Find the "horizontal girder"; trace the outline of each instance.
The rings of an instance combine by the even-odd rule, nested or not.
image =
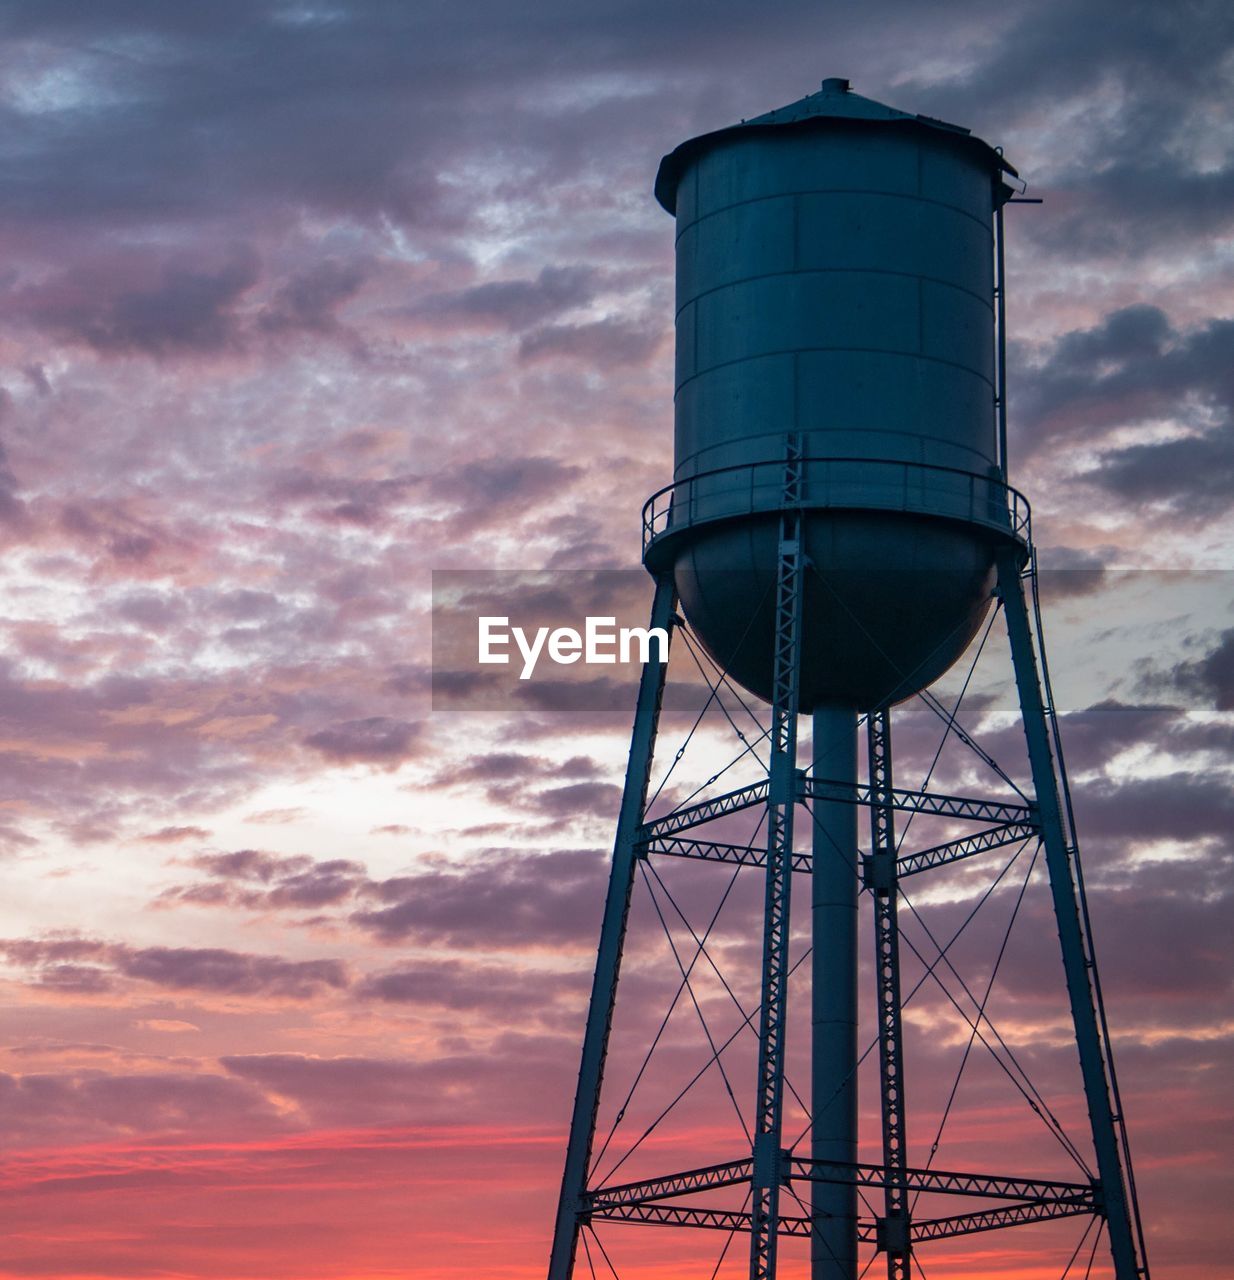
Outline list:
[[[898,789],[889,789],[879,799],[880,803],[893,809],[929,815],[995,823],[1037,823],[1035,806],[993,800],[959,797],[929,792]],[[854,784],[807,777],[803,780],[802,799],[819,800],[869,805],[873,796],[868,784]]]
[[[764,780],[707,801],[679,809],[643,825],[639,833],[638,844],[645,845],[657,838],[691,828],[725,815],[758,805],[766,801],[769,785],[768,781]]]
[[[762,847],[696,840],[672,836],[653,838],[641,850],[650,854],[698,859],[742,866],[763,867],[766,861],[766,848]],[[792,852],[792,871],[810,873],[813,864],[811,854],[807,852]]]
[[[962,1215],[911,1223],[910,1232],[913,1242],[941,1239],[1028,1224],[1041,1221],[1098,1212],[1096,1205],[1090,1201],[1029,1202]]]
[[[900,856],[896,864],[897,877],[901,878],[974,856],[983,852],[1013,844],[1038,834],[1036,825],[1028,822],[1013,822],[994,826],[975,834]],[[730,865],[760,867],[766,864],[766,849],[756,846],[698,840],[680,836],[659,836],[649,839],[639,850],[644,853],[717,862]],[[812,871],[813,859],[809,851],[795,851],[792,855],[793,872],[808,874]]]
[[[1060,1203],[1028,1203],[963,1215],[910,1222],[909,1239],[914,1244],[1096,1212],[1092,1202]],[[630,1204],[602,1204],[589,1212],[591,1219],[632,1222],[749,1233],[751,1215],[743,1210],[718,1209],[689,1205],[671,1205],[635,1202]],[[780,1215],[779,1235],[808,1238],[812,1232],[810,1217]],[[870,1219],[858,1222],[858,1241],[865,1244],[877,1243],[877,1224]]]
[[[1095,1205],[1096,1192],[1092,1184],[1061,1182],[987,1174],[908,1168],[904,1171],[907,1189],[913,1191],[1039,1202],[1087,1203],[1091,1209]],[[853,1182],[860,1186],[883,1187],[885,1180],[883,1166],[857,1163],[815,1161],[793,1157],[790,1163],[792,1178],[808,1181]]]
[[[936,793],[895,789],[888,792],[884,803],[897,810],[958,819],[1037,828],[1035,806],[985,799],[952,796]],[[768,782],[764,780],[700,803],[681,808],[642,825],[636,843],[645,850],[658,841],[724,816],[760,805],[767,800]],[[798,779],[798,801],[828,801],[868,805],[872,802],[869,785],[836,782],[802,775]]]
[[[1013,1200],[1049,1205],[1073,1205],[1092,1210],[1098,1205],[1095,1185],[990,1174],[908,1168],[902,1172],[909,1191]],[[752,1175],[752,1161],[747,1158],[646,1180],[591,1190],[582,1197],[583,1210],[656,1200],[748,1182]],[[851,1183],[868,1188],[883,1188],[886,1175],[882,1165],[820,1161],[792,1156],[787,1164],[789,1180]]]
[[[588,1215],[593,1219],[644,1223],[660,1225],[709,1229],[749,1234],[752,1214],[743,1210],[714,1209],[691,1206],[671,1206],[657,1203],[636,1205],[603,1206],[594,1210]],[[805,1217],[778,1215],[778,1233],[782,1236],[810,1236],[810,1219]]]
[[[689,1170],[659,1178],[601,1188],[586,1192],[583,1198],[584,1208],[596,1202],[615,1203],[626,1203],[659,1199],[699,1190],[706,1190],[748,1182],[752,1174],[752,1160],[748,1158],[722,1164]]]
[[[1001,824],[971,835],[899,857],[896,862],[896,876],[900,878],[964,859],[986,851],[1016,843],[1036,835],[1039,829],[1035,823],[1026,821]]]

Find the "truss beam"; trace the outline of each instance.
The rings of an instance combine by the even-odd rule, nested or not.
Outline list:
[[[900,879],[1032,838],[1038,834],[1038,826],[1025,822],[994,826],[976,834],[899,856],[895,871]],[[672,836],[656,837],[638,847],[640,854],[689,858],[738,866],[765,867],[766,850],[761,847]],[[813,855],[808,851],[793,851],[792,868],[796,874],[812,873]]]
[[[1095,1210],[1099,1203],[1094,1184],[1013,1177],[997,1174],[917,1168],[909,1166],[900,1171],[906,1189],[913,1192],[954,1195],[1049,1204],[1079,1204]],[[592,1211],[600,1204],[616,1204],[663,1199],[691,1192],[706,1191],[750,1181],[753,1165],[748,1158],[682,1171],[661,1177],[591,1190],[582,1197],[583,1207]],[[850,1183],[864,1188],[883,1189],[887,1182],[884,1166],[867,1163],[831,1162],[792,1157],[787,1161],[787,1177],[792,1181],[824,1181]]]
[[[752,1215],[747,1211],[705,1208],[694,1206],[671,1206],[659,1204],[634,1204],[599,1208],[590,1215],[593,1219],[718,1230],[735,1233],[750,1233]],[[780,1237],[810,1237],[812,1223],[808,1217],[780,1215],[778,1219],[778,1233]]]
[[[642,846],[663,836],[670,836],[732,813],[755,807],[765,802],[768,796],[769,782],[764,780],[711,799],[676,810],[644,825],[640,830],[638,840]]]
[[[913,1242],[936,1240],[1056,1219],[1094,1213],[1098,1211],[1092,1202],[1076,1201],[1055,1201],[1021,1204],[964,1215],[914,1222],[911,1229]]]
[[[946,1171],[908,1167],[902,1171],[907,1191],[972,1196],[1011,1200],[1056,1201],[1086,1200],[1091,1205],[1096,1204],[1096,1192],[1091,1184],[1010,1177],[992,1174]],[[793,1180],[853,1182],[862,1187],[881,1188],[885,1185],[885,1171],[880,1164],[825,1162],[794,1158],[790,1162],[790,1175]]]
[[[888,791],[882,803],[895,810],[959,819],[1005,824],[1010,823],[1036,823],[1036,806],[994,800],[959,797],[928,792],[893,789]],[[806,778],[803,784],[803,798],[807,800],[824,800],[845,802],[868,806],[876,802],[871,787],[866,784],[853,785],[826,779]]]
[[[1094,1214],[1093,1204],[1060,1202],[1052,1204],[1026,1204],[976,1213],[914,1222],[909,1226],[910,1244],[915,1244],[1070,1217]],[[599,1206],[589,1214],[591,1219],[717,1230],[736,1233],[750,1232],[751,1216],[747,1211],[696,1206],[635,1203]],[[781,1216],[778,1220],[780,1237],[811,1237],[811,1220],[807,1216]],[[883,1246],[878,1222],[863,1219],[858,1225],[859,1243]]]
[[[659,837],[640,847],[643,853],[696,859],[741,866],[764,867],[766,862],[766,849],[761,847],[706,841],[679,837]],[[794,851],[792,855],[792,870],[798,873],[811,871],[812,866],[811,853]]]
[[[871,712],[867,722],[869,775],[871,796],[871,854],[867,864],[874,918],[875,964],[884,1173],[884,1216],[878,1221],[879,1245],[886,1255],[888,1280],[909,1280],[911,1273],[910,1217],[906,1181],[906,1152],[898,915],[898,871],[894,823],[890,713],[884,708]]]
[[[655,1200],[697,1191],[706,1191],[750,1181],[752,1170],[751,1160],[745,1159],[686,1171],[659,1178],[599,1188],[586,1194],[583,1198],[584,1207],[591,1208],[602,1201],[606,1204],[621,1204]]]
[[[992,827],[977,833],[923,850],[899,856],[896,866],[896,878],[902,878],[968,858],[987,851],[1017,843],[1038,834],[1039,827],[1033,822],[1012,822]]]
[[[1014,803],[906,790],[892,790],[887,802],[892,809],[920,814],[1030,828],[1035,832],[1038,827],[1036,806]],[[643,848],[650,848],[659,841],[736,812],[756,807],[768,799],[769,781],[760,781],[708,800],[679,809],[643,825],[639,831],[637,843]],[[868,806],[872,803],[870,786],[863,784],[849,784],[826,779],[799,777],[797,781],[798,800],[807,801],[824,800]]]
[[[801,540],[802,443],[796,435],[788,437],[779,528],[769,773],[767,788],[767,836],[758,1067],[752,1156],[750,1280],[775,1280],[779,1225],[779,1194],[783,1168],[782,1113],[788,998],[790,914],[794,817],[798,796],[796,762],[801,662],[800,655],[804,562]]]

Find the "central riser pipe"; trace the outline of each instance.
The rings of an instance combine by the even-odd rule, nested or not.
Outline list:
[[[857,943],[858,889],[857,806],[851,803],[815,801],[813,815],[812,932],[812,1155],[815,1160],[855,1162],[857,1158]],[[812,1183],[813,1229],[811,1243],[811,1280],[854,1280],[857,1273],[857,1190],[854,1184]],[[824,706],[813,714],[813,776],[855,786],[857,779],[857,715],[851,708]]]

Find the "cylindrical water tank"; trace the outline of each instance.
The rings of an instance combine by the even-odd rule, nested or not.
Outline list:
[[[955,661],[977,630],[990,602],[994,542],[1017,533],[997,459],[993,223],[1013,172],[994,149],[957,126],[895,110],[850,93],[847,82],[835,80],[793,105],[682,144],[661,162],[655,195],[677,221],[677,344],[674,484],[647,506],[648,567],[674,573],[683,611],[712,656],[748,689],[769,698],[778,535],[788,457],[800,456],[800,490],[787,500],[802,509],[806,575],[800,707],[831,703],[866,708],[900,700],[925,686]]]

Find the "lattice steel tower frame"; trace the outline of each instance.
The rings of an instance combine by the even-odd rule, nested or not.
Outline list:
[[[748,1232],[751,1279],[775,1276],[780,1237],[809,1237],[813,1280],[856,1280],[858,1242],[877,1245],[892,1279],[911,1275],[914,1246],[924,1241],[1083,1214],[1106,1226],[1115,1280],[1149,1276],[1043,643],[1027,501],[1007,484],[1002,210],[1018,184],[1003,156],[961,128],[872,103],[832,79],[816,94],[758,119],[686,142],[662,162],[655,193],[678,222],[678,354],[676,479],[644,507],[644,561],[656,584],[650,625],[692,634],[725,675],[771,706],[767,775],[756,783],[648,818],[648,790],[669,664],[653,654],[641,677],[548,1274],[550,1280],[574,1276],[580,1230],[601,1219]],[[1026,840],[1038,841],[1048,874],[1096,1166],[1091,1179],[1070,1182],[912,1167],[907,1163],[898,906],[902,879]],[[590,1186],[592,1149],[632,893],[639,861],[668,856],[761,867],[766,880],[752,1145],[727,1162],[620,1185]],[[896,788],[893,777],[892,707],[929,687],[967,648],[994,605],[1004,616],[1034,792],[1015,801]],[[810,878],[813,950],[811,1087],[814,1119],[809,1156],[786,1145],[783,1127],[790,893],[795,875]],[[873,905],[882,1163],[857,1162],[856,1045],[857,904],[864,887]],[[896,814],[923,814],[981,824],[969,835],[907,852],[896,843]],[[745,847],[708,839],[707,823],[762,806],[766,841]],[[910,1208],[919,1193],[985,1198],[989,1207],[917,1221]],[[745,1185],[749,1209],[714,1208],[681,1197]],[[799,769],[796,726],[812,715],[813,765]],[[803,805],[811,815],[812,853],[794,849],[794,820]],[[807,1187],[809,1213],[782,1213],[781,1190]],[[881,1213],[858,1218],[859,1190],[881,1192]],[[867,781],[857,779],[858,717],[867,735]],[[869,812],[870,849],[858,853],[857,812]],[[947,729],[982,754],[954,720]]]

